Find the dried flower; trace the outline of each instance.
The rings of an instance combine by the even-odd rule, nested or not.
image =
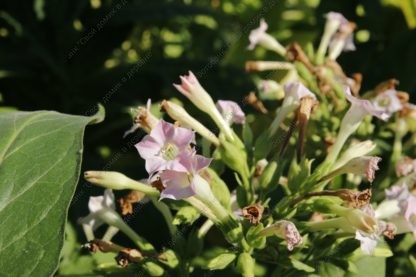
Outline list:
[[[242,209],[242,213],[243,217],[247,219],[251,223],[255,225],[258,225],[262,217],[264,211],[264,207],[260,204],[252,204]]]
[[[116,261],[118,265],[122,267],[126,267],[131,263],[135,263],[140,262],[143,258],[142,254],[137,249],[125,248],[121,250],[120,250],[118,254],[115,258]]]
[[[136,115],[134,119],[134,125],[128,130],[124,133],[124,137],[140,128],[142,128],[146,133],[150,133],[151,130],[158,124],[159,120],[159,119],[154,116],[150,111],[151,107],[151,99],[148,99],[146,106],[147,107],[141,106],[139,106],[136,111],[135,109]]]

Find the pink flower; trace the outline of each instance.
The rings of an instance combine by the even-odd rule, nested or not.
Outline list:
[[[175,88],[188,98],[195,106],[209,115],[217,125],[220,129],[227,137],[230,141],[234,140],[233,134],[229,125],[225,121],[216,107],[213,100],[206,90],[201,86],[198,80],[190,70],[188,75],[180,76],[181,84],[173,84]]]
[[[372,102],[373,102],[374,106],[385,112],[388,116],[389,117],[394,113],[403,109],[403,107],[401,103],[399,98],[397,97],[397,93],[395,90],[391,89],[383,92],[379,94],[374,98]]]
[[[268,29],[268,25],[263,18],[260,21],[260,26],[256,29],[255,29],[250,32],[249,39],[250,43],[248,47],[249,50],[253,50],[257,45],[261,45],[267,49],[274,51],[283,56],[285,55],[286,51],[286,49],[274,38],[270,35],[266,33],[267,29]]]
[[[307,97],[311,97],[316,100],[316,96],[307,88],[300,82],[289,82],[291,83],[287,83],[284,85],[285,99],[286,101],[286,98],[292,98],[297,102],[299,102],[302,98]]]
[[[331,12],[326,15],[328,24],[332,24],[332,26],[337,27],[336,31],[331,37],[329,45],[329,58],[335,60],[339,56],[342,51],[352,51],[356,49],[356,48],[353,42],[353,32],[355,28],[355,24],[348,21],[341,13]]]
[[[167,169],[185,172],[187,171],[186,167],[183,164],[193,151],[189,144],[194,140],[194,132],[189,129],[178,127],[170,123],[165,122],[164,120],[160,120],[156,127],[138,143],[135,145],[140,155],[145,161],[146,170],[151,175],[158,171]]]
[[[218,110],[219,110],[223,117],[229,124],[233,123],[240,124],[244,124],[245,122],[245,115],[238,104],[236,102],[232,101],[222,100],[218,100],[216,106]]]
[[[325,16],[327,20],[333,22],[337,22],[337,23],[339,27],[337,28],[341,28],[342,25],[348,24],[348,20],[340,13],[334,12],[330,12],[325,15]]]
[[[180,76],[181,82],[181,84],[173,84],[175,88],[188,98],[191,98],[196,90],[204,90],[202,86],[200,84],[198,80],[191,70],[190,72],[189,70],[188,75],[186,75]]]
[[[350,110],[347,113],[353,114],[355,119],[356,117],[360,121],[362,120],[364,116],[368,115],[372,115],[377,117],[385,121],[389,118],[389,114],[384,111],[386,110],[381,109],[368,100],[362,99],[357,98],[352,95],[350,90],[348,86],[345,89],[345,95],[348,100],[351,104]]]
[[[397,200],[401,211],[401,215],[405,218],[406,221],[413,225],[415,220],[414,219],[416,216],[416,196],[410,193],[407,185],[407,184],[397,185],[385,190],[387,200]],[[416,231],[416,224],[413,230]]]
[[[397,161],[395,169],[396,171],[396,175],[399,177],[408,175],[412,173],[412,172],[416,172],[416,160],[412,159],[411,158],[406,156],[401,159]]]
[[[200,155],[192,155],[184,160],[184,165],[188,172],[181,172],[173,170],[165,170],[160,173],[160,179],[165,188],[162,190],[161,194],[160,199],[167,198],[177,200],[187,198],[193,196],[197,193],[198,189],[197,188],[199,179],[201,178],[198,173],[204,168],[208,167],[211,161],[211,159],[206,158]]]

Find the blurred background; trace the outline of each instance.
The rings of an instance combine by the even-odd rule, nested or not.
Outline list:
[[[363,74],[363,90],[369,89],[386,79],[395,78],[400,81],[399,90],[408,91],[415,102],[416,81],[414,66],[416,62],[416,0],[380,0],[376,1],[332,0],[169,0],[0,0],[0,106],[22,110],[48,109],[71,114],[90,115],[96,112],[98,102],[105,106],[106,120],[99,125],[89,127],[86,133],[83,169],[116,170],[138,179],[147,177],[134,146],[144,134],[139,132],[123,138],[123,133],[132,126],[131,108],[145,103],[149,97],[155,102],[165,98],[177,97],[184,100],[171,84],[179,81],[179,76],[192,69],[206,89],[216,98],[231,99],[241,103],[245,94],[256,89],[252,74],[245,73],[244,62],[251,59],[280,59],[273,54],[260,49],[247,51],[248,35],[251,29],[258,27],[260,18],[265,18],[269,25],[269,31],[284,45],[296,41],[303,45],[307,42],[319,43],[327,11],[337,11],[358,25],[355,35],[357,51],[345,53],[338,60],[348,74],[359,72]],[[134,215],[134,227],[160,248],[169,241],[158,214],[149,204]],[[80,216],[86,215],[88,196],[101,193],[101,190],[91,187],[81,180],[71,206],[69,218],[75,227],[81,242],[85,239],[75,223]],[[192,114],[199,115],[187,101],[183,102]]]

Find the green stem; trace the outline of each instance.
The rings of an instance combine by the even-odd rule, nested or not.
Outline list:
[[[167,205],[165,203],[161,202],[154,198],[151,198],[151,200],[153,204],[159,211],[162,215],[167,225],[171,236],[174,236],[178,231],[175,225],[173,223],[172,225],[173,219],[173,217],[171,212]]]

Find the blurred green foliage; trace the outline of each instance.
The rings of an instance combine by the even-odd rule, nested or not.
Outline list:
[[[196,74],[204,86],[215,98],[230,99],[240,102],[245,94],[256,89],[253,80],[244,70],[244,61],[252,59],[277,59],[273,54],[260,49],[251,52],[246,49],[250,30],[258,26],[260,18],[264,17],[270,26],[270,33],[285,45],[295,40],[303,45],[311,40],[318,44],[324,22],[324,14],[330,11],[342,12],[346,18],[357,23],[358,28],[355,36],[357,51],[343,54],[339,60],[348,74],[360,71],[363,75],[363,91],[373,87],[383,80],[393,78],[400,80],[399,90],[409,91],[414,103],[416,88],[416,80],[413,67],[416,61],[416,5],[414,0],[382,0],[376,1],[334,0],[169,0],[1,0],[0,8],[0,104],[24,110],[52,109],[67,113],[89,115],[94,113],[97,101],[106,107],[106,123],[89,129],[86,136],[85,169],[119,170],[137,178],[144,177],[143,163],[139,159],[133,146],[143,134],[129,136],[123,140],[123,134],[131,125],[130,107],[145,103],[149,97],[156,101],[173,96],[177,93],[172,86],[172,82],[178,82],[178,76],[190,69]],[[145,236],[159,230],[160,236],[154,243],[159,246],[165,244],[170,239],[156,223],[158,214],[147,206],[138,214],[139,218],[136,228]],[[73,222],[85,212],[88,197],[98,191],[85,184],[80,184],[70,211],[70,217]],[[387,265],[389,273],[396,273],[397,261]],[[263,78],[278,78],[269,73]],[[193,113],[199,114],[189,106]]]

